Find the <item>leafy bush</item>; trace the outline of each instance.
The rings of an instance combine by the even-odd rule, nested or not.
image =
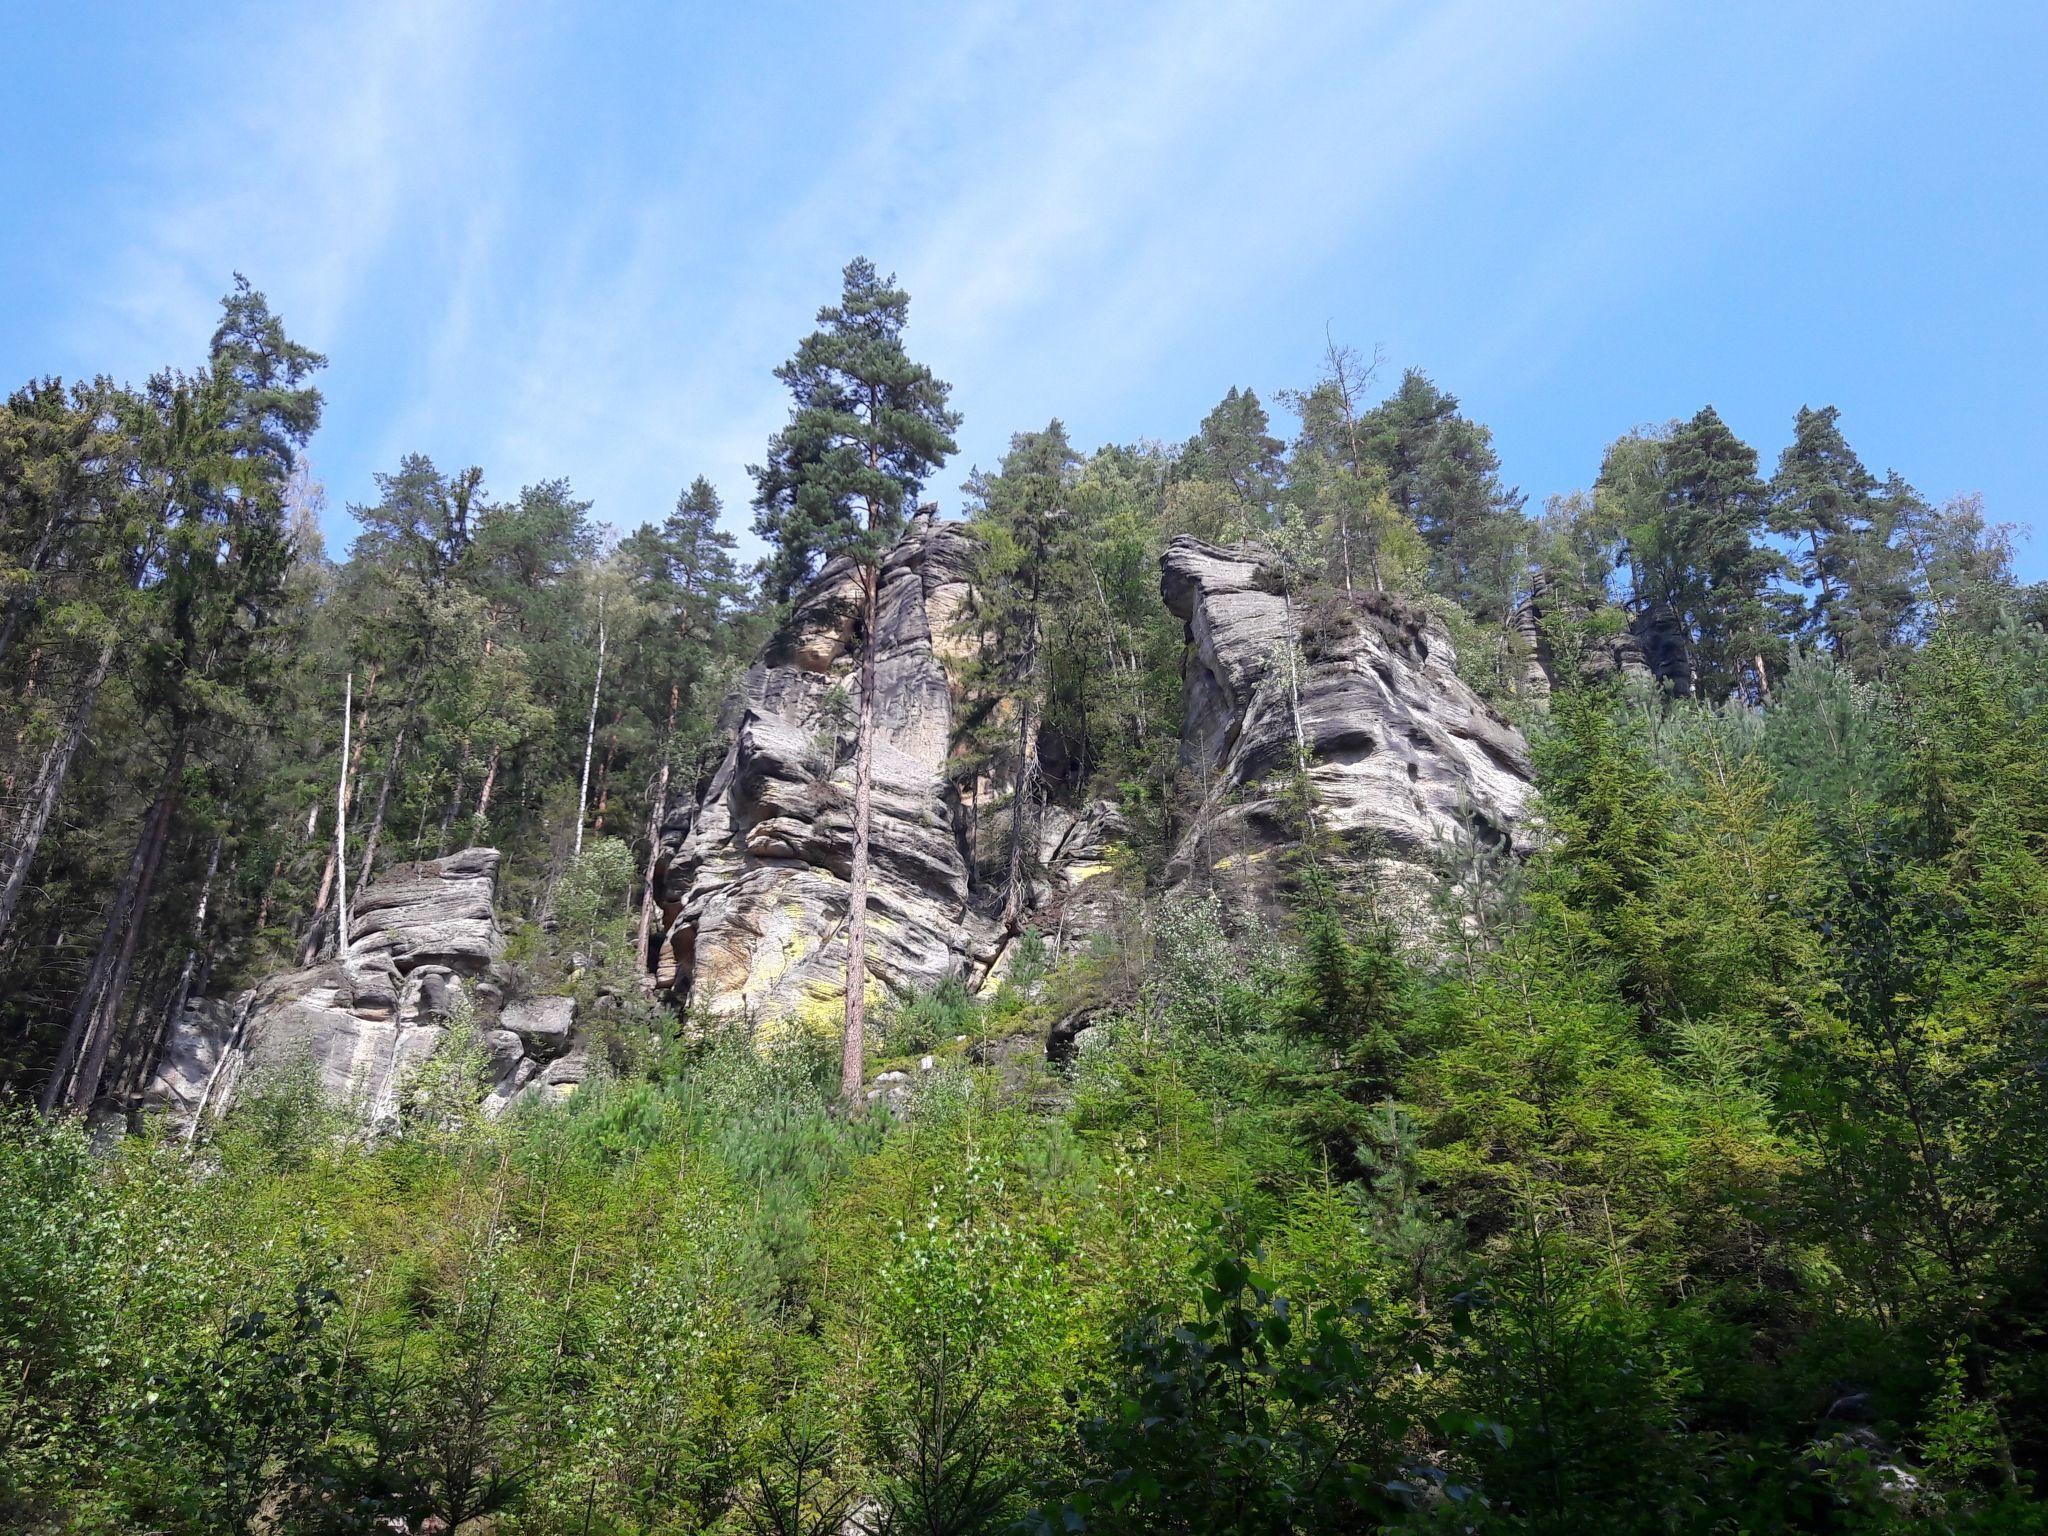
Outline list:
[[[959,1035],[976,1033],[980,1011],[977,1001],[958,977],[947,977],[929,990],[916,993],[895,1006],[883,1026],[883,1044],[889,1052],[900,1055],[928,1052]]]

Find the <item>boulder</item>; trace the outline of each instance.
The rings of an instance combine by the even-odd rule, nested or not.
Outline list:
[[[145,1103],[164,1107],[182,1121],[203,1110],[217,1114],[251,1080],[269,1073],[311,1070],[330,1100],[350,1106],[367,1125],[394,1119],[406,1084],[441,1043],[467,991],[493,1005],[503,991],[489,976],[504,947],[492,901],[499,854],[492,848],[470,848],[438,860],[395,866],[371,882],[352,905],[347,947],[340,957],[306,969],[275,975],[233,998],[195,1000],[172,1025],[145,1093]],[[522,1088],[538,1069],[537,1058],[561,1056],[571,1048],[574,1000],[544,999],[483,1037],[497,1090]]]
[[[478,975],[502,954],[503,940],[495,919],[493,899],[499,854],[494,848],[468,848],[438,860],[397,866],[385,872],[360,893],[351,908],[348,963],[369,967],[386,960],[399,975],[430,963],[460,975]]]
[[[551,996],[517,1000],[505,1006],[501,1018],[502,1027],[522,1042],[527,1052],[537,1058],[551,1058],[559,1056],[568,1049],[576,1022],[577,1004],[573,997]]]

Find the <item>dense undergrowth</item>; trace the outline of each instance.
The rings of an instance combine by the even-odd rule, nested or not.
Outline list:
[[[565,1102],[483,1120],[459,1071],[428,1076],[399,1136],[368,1145],[302,1080],[275,1078],[195,1147],[157,1133],[94,1149],[77,1121],[7,1120],[0,1184],[0,1521],[31,1532],[447,1530],[506,1532],[887,1531],[1732,1531],[2035,1530],[2048,1443],[2048,1382],[2039,1348],[2048,1217],[2041,1195],[2048,934],[2048,680],[2038,635],[2012,628],[1978,640],[1939,635],[1885,684],[1802,663],[1767,710],[1655,706],[1586,686],[1562,691],[1537,743],[1550,844],[1520,871],[1469,869],[1427,957],[1397,947],[1388,919],[1311,837],[1297,856],[1295,919],[1274,935],[1200,891],[1138,909],[1129,925],[1045,974],[1039,950],[997,996],[909,999],[886,1020],[884,1052],[937,1051],[905,1114],[837,1109],[831,1049],[798,1042],[765,1054],[737,1031],[652,1042]],[[1101,1012],[1071,1064],[1022,1093],[970,1048],[1088,1006]]]

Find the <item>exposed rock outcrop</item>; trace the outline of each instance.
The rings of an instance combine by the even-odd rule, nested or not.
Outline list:
[[[391,1119],[408,1080],[443,1041],[448,1021],[465,995],[476,1007],[495,1075],[489,1104],[499,1107],[570,1048],[575,1004],[565,997],[515,1003],[500,1021],[491,1018],[501,991],[490,978],[504,948],[492,901],[500,854],[493,848],[470,848],[438,860],[396,866],[368,884],[350,911],[349,944],[341,958],[271,977],[233,998],[196,1000],[171,1027],[144,1099],[183,1120],[221,1110],[254,1072],[310,1066],[330,1099],[353,1106],[370,1125]]]
[[[1588,608],[1559,597],[1539,578],[1530,596],[1517,608],[1512,621],[1524,652],[1520,696],[1539,702],[1548,700],[1562,671],[1555,651],[1558,620],[1578,621],[1577,670],[1588,681],[1618,675],[1624,680],[1655,686],[1678,698],[1692,692],[1691,669],[1680,616],[1668,605],[1656,605],[1629,618],[1625,627],[1613,632],[1596,632]]]
[[[1301,816],[1375,866],[1387,885],[1419,896],[1439,858],[1470,842],[1512,847],[1530,795],[1531,769],[1522,737],[1458,678],[1451,641],[1440,623],[1398,601],[1370,594],[1333,597],[1308,608],[1290,602],[1276,568],[1254,547],[1223,548],[1182,536],[1162,556],[1162,592],[1169,609],[1186,624],[1182,755],[1205,788],[1203,801],[1166,871],[1169,884],[1215,881],[1264,899],[1280,884],[1279,854],[1302,835]],[[1302,811],[1289,793],[1298,753],[1305,759],[1313,809]]]
[[[660,983],[695,1009],[763,1021],[833,1017],[842,1001],[852,822],[851,726],[858,683],[857,572],[849,559],[826,565],[767,656],[749,671],[726,708],[733,744],[702,794],[670,815],[664,827],[655,883],[664,924],[652,961]],[[954,749],[955,693],[944,663],[967,643],[954,636],[955,619],[969,594],[974,547],[964,528],[921,510],[882,563],[878,599],[868,970],[877,991],[906,992],[958,975],[977,985],[1002,969],[1014,934],[1002,930],[970,868],[964,815],[947,763]],[[1026,903],[1026,915],[1043,927],[1103,868],[1105,847],[1119,832],[1113,813],[1099,807],[1077,814],[1052,807],[1040,820],[1040,869]]]

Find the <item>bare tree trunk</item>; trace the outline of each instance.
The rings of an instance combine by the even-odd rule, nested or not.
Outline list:
[[[198,904],[195,912],[191,940],[157,1030],[138,1050],[129,1079],[127,1096],[131,1098],[144,1082],[162,1048],[162,1043],[191,995],[205,933],[213,888],[219,869],[225,834],[217,831],[213,842]]]
[[[481,787],[479,801],[473,816],[474,831],[480,834],[487,819],[489,807],[500,761],[501,747],[494,745],[487,761],[486,773]]]
[[[602,834],[609,803],[609,784],[617,746],[617,727],[623,717],[624,705],[617,706],[608,728],[607,751],[599,769],[597,806],[592,828],[593,836]]]
[[[1027,808],[1036,773],[1036,746],[1032,731],[1033,682],[1037,644],[1037,613],[1039,573],[1043,563],[1043,550],[1038,561],[1034,562],[1030,617],[1028,622],[1019,695],[1018,765],[1012,797],[1011,834],[1006,889],[1001,921],[1003,932],[1012,930],[1022,905],[1023,859],[1024,840],[1028,823]]]
[[[369,882],[388,803],[389,790],[398,768],[408,728],[401,725],[387,758],[387,765],[374,811],[357,880],[358,894]]]
[[[666,812],[667,793],[671,775],[670,751],[679,703],[680,686],[672,682],[668,715],[662,740],[661,764],[649,817],[649,855],[638,925],[637,950],[642,967],[649,966],[648,952],[653,912],[657,904],[654,881],[659,859],[660,831]],[[652,978],[653,969],[646,973]]]
[[[337,794],[337,811],[335,856],[337,901],[336,936],[337,959],[345,953],[348,943],[348,930],[346,820],[351,762],[350,751],[352,676],[350,672],[345,683],[344,730],[342,749],[343,770]]]
[[[188,1148],[194,1143],[201,1121],[214,1097],[216,1086],[240,1051],[257,995],[252,988],[245,997],[234,1028],[227,1037],[203,1086],[185,1130],[183,1140]]]
[[[118,1032],[120,1009],[133,969],[157,878],[160,874],[178,798],[178,774],[174,773],[153,833],[151,849],[140,888],[131,911],[112,976],[104,989],[99,1018],[91,1033],[74,1090],[74,1107],[83,1114],[98,1097],[109,1055]]]
[[[96,1093],[112,1038],[114,1025],[168,834],[181,780],[189,738],[181,726],[158,795],[147,818],[126,878],[110,911],[102,939],[73,1010],[64,1044],[42,1098],[43,1113],[48,1116],[66,1093],[67,1079],[74,1108],[87,1109]]]
[[[465,771],[467,762],[468,744],[467,739],[462,744],[460,758],[454,776],[448,804],[437,837],[436,858],[446,855],[448,842],[459,808],[465,787]]]
[[[344,728],[341,783],[337,793],[337,838],[330,848],[316,896],[316,902],[301,943],[298,960],[301,967],[311,964],[318,952],[323,923],[329,911],[329,895],[335,888],[343,844],[342,828],[350,798],[350,784],[358,780],[362,752],[367,740],[367,728],[350,749],[352,713],[352,672],[345,683]],[[361,707],[365,724],[380,669],[373,667],[366,680],[365,704]],[[316,826],[318,802],[309,810],[307,833],[309,838]]]
[[[606,644],[606,629],[603,617],[603,599],[600,595],[597,664],[586,736],[586,743],[583,760],[574,843],[574,856],[580,856],[582,849],[595,727],[599,706],[604,671]]]
[[[842,1046],[842,1096],[849,1105],[858,1102],[864,1080],[865,1048],[866,921],[867,917],[876,646],[879,570],[872,563],[862,571],[863,647],[855,758],[853,843],[850,873],[844,1034]]]
[[[15,913],[42,838],[57,805],[64,782],[87,731],[99,691],[109,674],[116,647],[111,637],[104,641],[92,672],[88,677],[63,735],[46,754],[32,794],[30,807],[10,850],[4,885],[0,885],[0,936],[5,934]]]

